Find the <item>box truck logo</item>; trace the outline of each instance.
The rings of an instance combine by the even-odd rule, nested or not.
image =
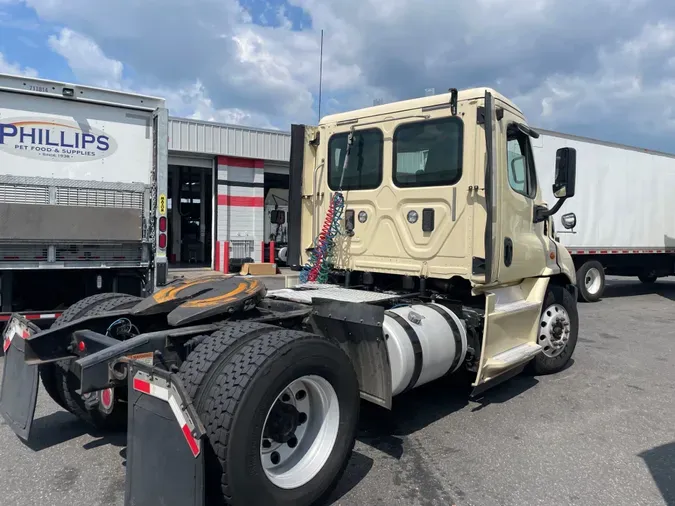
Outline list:
[[[0,118],[0,150],[15,155],[33,159],[50,160],[57,162],[81,162],[101,159],[109,156],[117,150],[117,143],[107,134],[100,130],[66,120],[46,120],[42,118]]]

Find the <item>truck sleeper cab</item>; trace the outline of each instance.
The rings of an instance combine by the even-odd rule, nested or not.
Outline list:
[[[292,288],[268,291],[256,278],[212,276],[190,281],[177,281],[143,299],[111,294],[86,299],[63,315],[49,331],[38,332],[15,314],[4,340],[8,351],[0,397],[0,412],[17,434],[29,439],[39,372],[46,390],[57,403],[95,426],[122,428],[129,420],[126,504],[161,503],[169,505],[240,504],[313,505],[329,494],[345,470],[356,436],[360,398],[391,409],[394,397],[452,372],[469,371],[476,394],[528,367],[538,374],[554,373],[567,365],[575,348],[578,331],[573,267],[566,250],[551,238],[550,217],[574,191],[574,150],[562,149],[557,160],[554,190],[558,203],[550,210],[541,202],[529,142],[534,133],[515,106],[493,90],[480,88],[375,107],[325,118],[318,127],[292,126],[288,261],[309,281]],[[56,368],[61,382],[50,376]]]

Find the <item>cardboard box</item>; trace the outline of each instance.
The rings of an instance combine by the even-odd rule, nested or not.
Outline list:
[[[240,274],[243,275],[265,276],[276,275],[277,273],[277,265],[274,263],[246,263],[242,265]]]

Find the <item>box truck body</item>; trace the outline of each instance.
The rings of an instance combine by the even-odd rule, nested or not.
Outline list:
[[[561,147],[574,147],[578,153],[576,195],[564,204],[562,211],[554,217],[554,228],[561,241],[570,251],[574,258],[581,297],[588,301],[598,300],[602,295],[605,275],[638,276],[645,284],[675,273],[675,155],[544,130],[537,130],[542,135],[532,143],[536,167],[548,167],[555,163],[556,150]],[[554,175],[551,171],[538,171],[544,199],[550,207],[555,201],[551,188]],[[567,213],[575,213],[577,225],[571,230],[565,230],[560,220]]]
[[[30,312],[36,319],[42,315],[48,319],[73,302],[96,292],[117,291],[140,295],[151,291],[166,278],[165,238],[157,229],[166,226],[166,183],[168,152],[168,116],[163,99],[64,83],[0,74],[0,272],[2,312]]]

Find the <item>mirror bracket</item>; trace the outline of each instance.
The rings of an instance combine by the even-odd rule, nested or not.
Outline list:
[[[534,212],[533,223],[539,223],[545,221],[549,217],[557,213],[567,198],[564,197],[559,199],[553,207],[549,210],[546,206],[538,205],[534,205]]]

